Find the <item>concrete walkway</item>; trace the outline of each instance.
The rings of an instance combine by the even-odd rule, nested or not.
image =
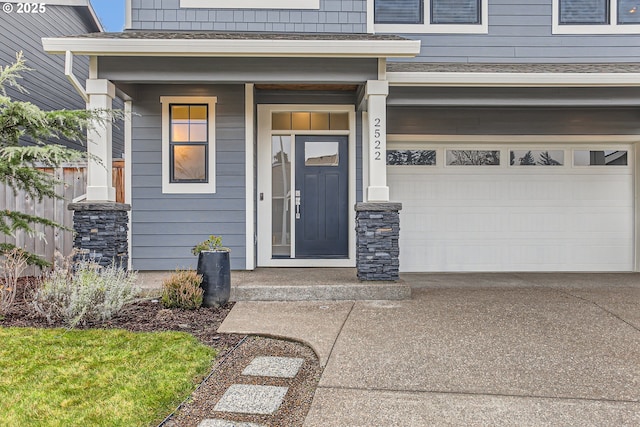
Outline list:
[[[640,425],[640,274],[433,274],[429,275],[404,275],[403,279],[413,287],[413,299],[406,301],[319,302],[238,302],[218,331],[228,333],[250,333],[287,338],[305,342],[315,350],[325,368],[305,426],[424,426],[428,425],[503,426],[579,425],[583,426]]]

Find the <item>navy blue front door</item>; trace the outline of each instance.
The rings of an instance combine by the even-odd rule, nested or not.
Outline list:
[[[348,136],[296,136],[295,175],[295,207],[296,211],[295,230],[295,258],[348,258]]]

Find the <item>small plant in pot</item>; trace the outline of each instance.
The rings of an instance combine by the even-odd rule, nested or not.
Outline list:
[[[229,248],[222,246],[222,239],[220,236],[210,235],[208,239],[194,246],[191,252],[198,257],[197,273],[202,275],[202,287],[204,291],[203,300],[203,306],[208,307],[220,306],[225,304],[229,301],[231,284],[230,275],[230,265]]]

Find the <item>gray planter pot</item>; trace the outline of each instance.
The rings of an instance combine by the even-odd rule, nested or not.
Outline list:
[[[229,301],[231,284],[230,275],[230,255],[228,251],[204,251],[199,254],[198,259],[197,272],[203,276],[201,287],[204,289],[203,302],[203,306],[208,307],[213,307],[223,305]]]

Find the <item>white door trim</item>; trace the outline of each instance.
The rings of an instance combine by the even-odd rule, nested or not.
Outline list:
[[[348,105],[264,104],[257,106],[258,129],[257,134],[257,167],[258,171],[257,190],[257,265],[275,267],[355,267],[356,248],[355,219],[355,210],[349,213],[349,255],[347,259],[272,259],[271,232],[272,217],[271,204],[271,138],[272,134],[305,135],[348,135],[349,169],[349,177],[348,206],[354,206],[356,199],[356,131],[355,106]],[[271,114],[278,111],[343,112],[349,113],[349,131],[282,131],[273,132],[271,128]]]
[[[245,217],[246,225],[246,238],[245,242],[246,248],[246,253],[245,270],[255,270],[255,219],[254,166],[254,129],[255,125],[254,108],[254,83],[247,83],[245,86],[245,187],[246,213]]]

